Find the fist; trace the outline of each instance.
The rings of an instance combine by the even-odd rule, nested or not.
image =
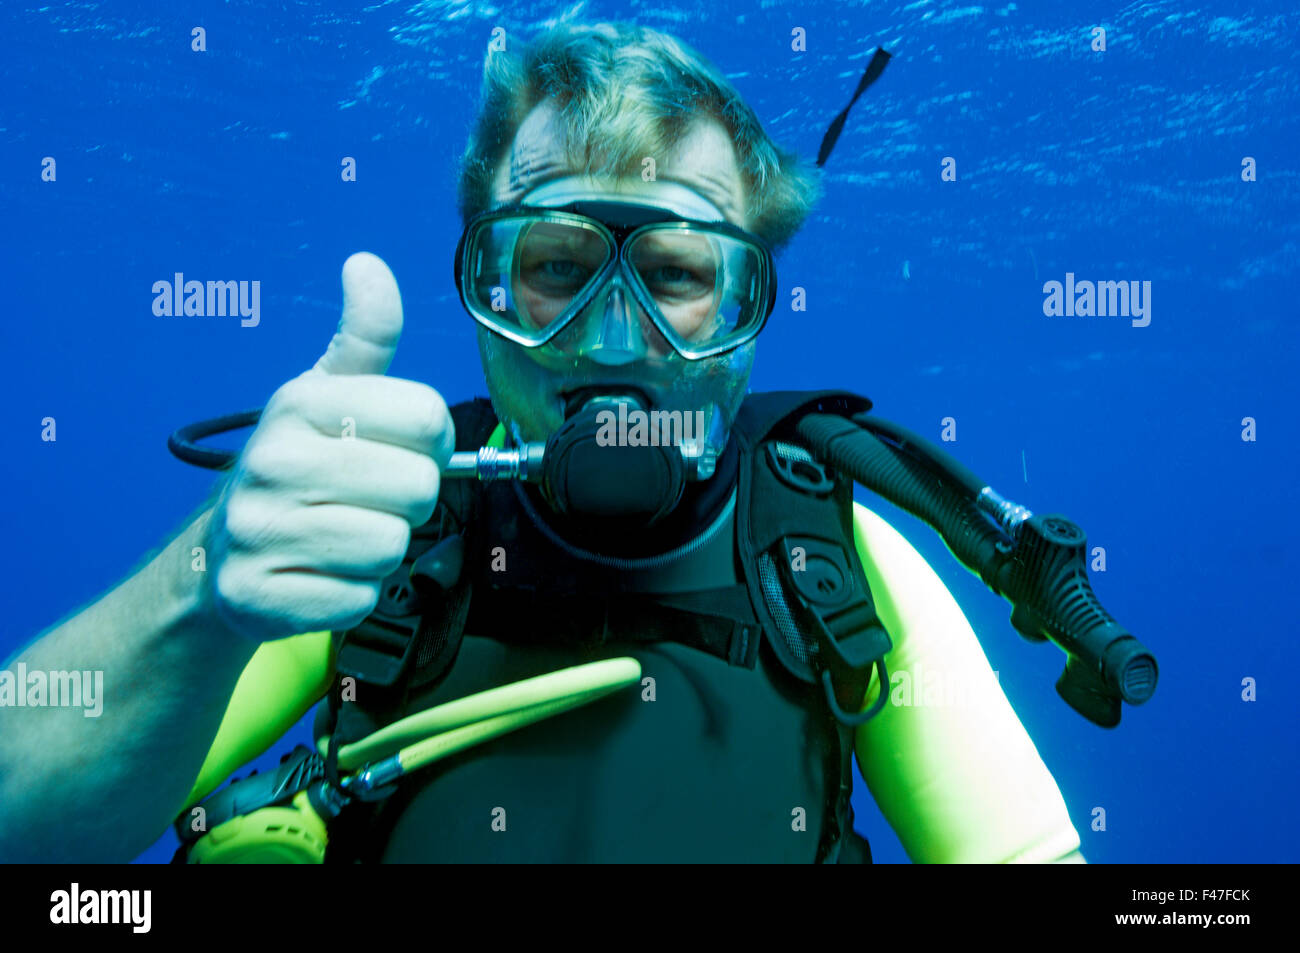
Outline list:
[[[400,566],[413,529],[430,519],[438,498],[440,475],[454,448],[454,429],[446,404],[435,390],[416,382],[386,376],[404,324],[399,292],[391,272],[378,257],[359,252],[343,265],[343,316],[328,349],[312,369],[282,385],[271,398],[214,507],[209,525],[209,587],[215,610],[225,623],[257,642],[313,631],[349,629],[367,616],[376,606],[382,580]]]

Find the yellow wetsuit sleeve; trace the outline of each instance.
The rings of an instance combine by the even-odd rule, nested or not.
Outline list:
[[[1058,787],[1001,688],[970,625],[952,595],[921,555],[885,519],[855,504],[855,540],[880,617],[895,645],[886,657],[892,696],[879,714],[857,731],[855,747],[862,775],[881,810],[914,863],[1048,863],[1066,859],[1077,861],[1080,841]],[[879,695],[878,679],[868,691],[867,705]]]
[[[192,805],[212,791],[229,775],[267,750],[293,726],[329,689],[333,673],[331,634],[327,631],[299,635],[262,644],[247,664],[237,683],[210,750],[182,810]]]

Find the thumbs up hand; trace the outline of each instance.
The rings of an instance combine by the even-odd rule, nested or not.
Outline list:
[[[311,631],[350,629],[375,608],[382,580],[400,565],[412,530],[430,519],[438,498],[440,475],[454,448],[454,428],[446,404],[436,391],[421,383],[385,376],[400,337],[404,317],[396,281],[387,266],[373,254],[357,253],[343,265],[343,316],[326,352],[310,370],[280,386],[267,405],[215,507],[209,526],[209,587],[216,610],[226,624],[259,642]]]

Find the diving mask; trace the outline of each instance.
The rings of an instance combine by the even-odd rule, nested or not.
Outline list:
[[[761,330],[775,303],[775,274],[771,252],[759,238],[723,221],[702,221],[681,217],[673,209],[594,195],[554,207],[532,204],[490,211],[469,222],[456,255],[456,281],[464,306],[480,325],[524,347],[612,365],[663,358],[673,353],[689,361],[700,360],[730,351],[754,339]]]

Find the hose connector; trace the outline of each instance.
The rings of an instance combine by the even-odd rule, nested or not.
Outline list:
[[[392,793],[392,787],[405,773],[397,754],[365,766],[353,775],[344,779],[341,783],[342,790],[347,796],[364,801],[380,800]]]
[[[1033,517],[1032,511],[1020,504],[1007,500],[989,486],[984,486],[976,499],[976,507],[988,515],[1013,539],[1017,538],[1019,528],[1022,523]]]
[[[484,447],[478,450],[453,453],[448,464],[442,470],[443,478],[476,478],[481,481],[509,480],[514,479],[530,482],[539,482],[542,478],[542,467],[545,445],[540,443],[530,443],[518,448],[507,448]]]

